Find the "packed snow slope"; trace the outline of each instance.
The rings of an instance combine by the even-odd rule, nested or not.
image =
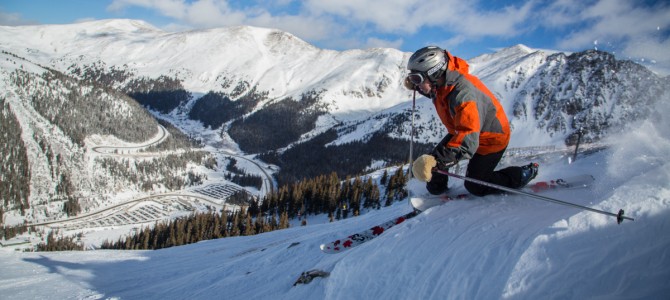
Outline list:
[[[648,299],[666,299],[670,292],[670,234],[670,164],[666,163],[670,152],[670,121],[658,114],[625,133],[612,148],[581,157],[571,165],[552,157],[537,158],[542,164],[538,180],[587,172],[596,176],[596,184],[591,189],[554,191],[545,195],[615,213],[621,208],[635,220],[616,225],[615,218],[519,196],[493,196],[452,202],[431,209],[391,229],[376,239],[344,253],[332,255],[320,253],[318,245],[375,225],[411,210],[406,202],[335,223],[324,223],[321,217],[311,217],[310,225],[254,236],[221,239],[154,251],[100,251],[45,253],[24,253],[5,251],[0,255],[0,294],[6,299],[85,299],[106,298],[133,299],[256,299],[269,296],[278,299]],[[322,269],[332,273],[328,278],[318,278],[306,285],[292,286],[300,273],[312,269]],[[416,196],[423,190],[421,183],[411,182],[410,187]],[[669,101],[662,101],[656,111],[668,111]],[[452,179],[455,191],[463,184]]]

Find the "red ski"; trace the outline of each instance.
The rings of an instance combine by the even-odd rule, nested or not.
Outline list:
[[[413,211],[402,216],[393,219],[363,231],[349,236],[346,238],[337,240],[329,243],[323,244],[320,247],[322,252],[332,254],[341,252],[345,250],[359,245],[378,236],[390,228],[405,221],[406,220],[415,216],[420,212],[416,211]]]
[[[431,207],[445,203],[454,200],[466,199],[470,198],[470,194],[462,194],[458,195],[441,195],[437,196],[429,195],[409,199],[415,210],[404,215],[397,217],[378,225],[357,233],[351,235],[345,238],[336,240],[332,242],[320,245],[320,249],[325,253],[332,254],[339,253],[364,243],[378,236],[390,228],[411,218]],[[590,186],[595,180],[593,176],[587,174],[545,181],[537,181],[523,188],[522,191],[536,193],[557,189],[565,189],[584,188]]]

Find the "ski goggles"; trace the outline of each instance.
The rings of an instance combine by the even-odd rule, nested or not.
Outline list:
[[[419,85],[424,81],[425,77],[422,73],[423,72],[416,72],[414,73],[409,73],[407,77],[407,78],[411,83],[415,85]]]

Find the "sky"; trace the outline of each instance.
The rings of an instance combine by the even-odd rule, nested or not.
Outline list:
[[[0,25],[9,26],[43,24],[62,24],[113,18],[141,19],[163,30],[172,32],[206,28],[246,25],[274,28],[289,32],[318,47],[336,50],[363,49],[373,47],[388,47],[411,52],[428,45],[436,45],[466,59],[518,44],[523,44],[532,48],[572,52],[593,49],[604,50],[615,54],[620,59],[628,59],[662,69],[670,70],[670,1],[628,0],[477,0],[470,1],[450,0],[307,0],[303,1],[285,0],[157,0],[2,0],[0,4]]]

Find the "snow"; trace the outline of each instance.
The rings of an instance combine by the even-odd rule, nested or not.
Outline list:
[[[131,71],[137,75],[153,78],[163,75],[175,76],[183,80],[184,88],[192,93],[206,93],[212,91],[224,91],[230,94],[236,84],[223,89],[222,84],[226,79],[234,82],[245,80],[252,87],[256,85],[268,92],[268,99],[299,98],[306,91],[329,90],[323,98],[333,105],[333,114],[344,120],[357,117],[392,106],[407,100],[407,91],[400,85],[404,72],[400,66],[408,54],[394,49],[379,49],[336,51],[319,49],[288,33],[272,29],[244,26],[173,33],[164,32],[141,21],[131,20],[99,20],[89,22],[64,25],[24,26],[0,26],[0,49],[5,50],[58,70],[65,70],[73,64],[80,66],[103,62],[105,67]],[[388,86],[384,91],[369,90],[385,80]]]
[[[292,228],[254,236],[205,241],[196,244],[153,251],[17,252],[11,247],[0,248],[0,294],[2,299],[251,299],[272,297],[279,299],[451,299],[543,299],[547,298],[664,299],[670,292],[670,235],[670,166],[666,163],[670,152],[669,118],[656,115],[608,141],[609,149],[580,157],[570,165],[562,158],[539,156],[541,168],[538,180],[585,173],[596,175],[596,185],[590,190],[555,191],[546,195],[613,213],[623,208],[636,221],[625,221],[618,226],[612,217],[517,196],[489,196],[472,200],[458,201],[434,208],[389,230],[378,238],[342,254],[328,255],[319,252],[319,245],[368,228],[410,211],[407,201],[330,224],[325,216],[308,216],[308,226],[300,227],[294,219]],[[359,129],[341,137],[338,142],[365,140],[367,132],[382,125],[375,117],[410,109],[407,92],[391,86],[382,97],[366,95],[366,83],[382,80],[369,74],[386,74],[391,82],[400,82],[407,53],[386,49],[337,52],[316,49],[289,34],[257,28],[244,27],[175,34],[168,34],[144,24],[112,19],[78,25],[3,27],[1,47],[46,65],[64,69],[74,62],[103,60],[110,66],[127,65],[139,74],[154,77],[165,72],[166,61],[174,68],[169,71],[184,75],[187,90],[202,93],[220,88],[220,74],[270,86],[271,98],[295,96],[308,87],[331,90],[323,99],[334,106],[333,115],[320,118],[316,129],[301,138],[306,139],[338,122],[361,121],[353,116],[371,115]],[[548,55],[520,45],[503,52],[471,60],[472,71],[495,90],[509,113],[516,90],[506,88],[506,84],[523,81],[522,75],[536,70]],[[236,145],[216,129],[205,128],[197,121],[171,119],[190,132],[197,132],[221,158],[240,152]],[[535,122],[516,120],[511,147],[557,144],[564,136],[550,136],[537,130]],[[90,229],[85,238],[96,243],[131,232],[131,226]],[[440,125],[427,98],[417,99],[417,120]],[[328,278],[318,278],[306,285],[292,286],[301,272],[318,268],[332,273]],[[271,167],[255,165],[239,155],[238,166],[253,172],[271,171]],[[4,58],[0,65],[6,72],[19,68],[42,72],[31,64],[14,64]],[[435,130],[419,131],[416,141],[434,142],[443,136]],[[110,137],[95,136],[86,141],[98,145],[120,144]],[[422,183],[410,182],[413,195],[424,193]],[[670,101],[659,101],[657,112],[669,112]],[[115,201],[131,200],[137,194],[117,193]],[[460,180],[451,180],[455,193],[463,191]],[[295,39],[295,43],[275,44],[272,39]],[[212,182],[221,177],[209,173]],[[224,47],[228,42],[240,47]],[[381,177],[382,170],[371,175]]]
[[[159,299],[253,299],[271,296],[277,299],[534,299],[557,298],[584,299],[664,299],[670,292],[670,254],[670,237],[666,234],[670,226],[670,166],[666,163],[670,148],[667,118],[657,117],[639,124],[609,149],[580,157],[570,165],[562,159],[548,158],[543,161],[538,180],[587,172],[596,176],[596,184],[592,189],[553,191],[545,195],[610,212],[623,208],[628,216],[636,219],[618,225],[612,217],[518,196],[489,196],[472,200],[454,201],[432,209],[391,229],[374,240],[340,254],[322,254],[318,245],[367,228],[410,211],[407,201],[399,202],[390,207],[371,211],[358,217],[330,223],[322,216],[309,216],[308,225],[259,235],[206,241],[190,245],[153,251],[105,251],[22,253],[3,248],[0,252],[0,294],[9,299]],[[292,286],[300,272],[319,268],[332,273],[326,278],[317,278],[309,284]],[[416,197],[423,192],[422,184],[412,181],[410,187]],[[452,180],[455,192],[462,191],[462,182]],[[667,112],[666,100],[656,109]]]

